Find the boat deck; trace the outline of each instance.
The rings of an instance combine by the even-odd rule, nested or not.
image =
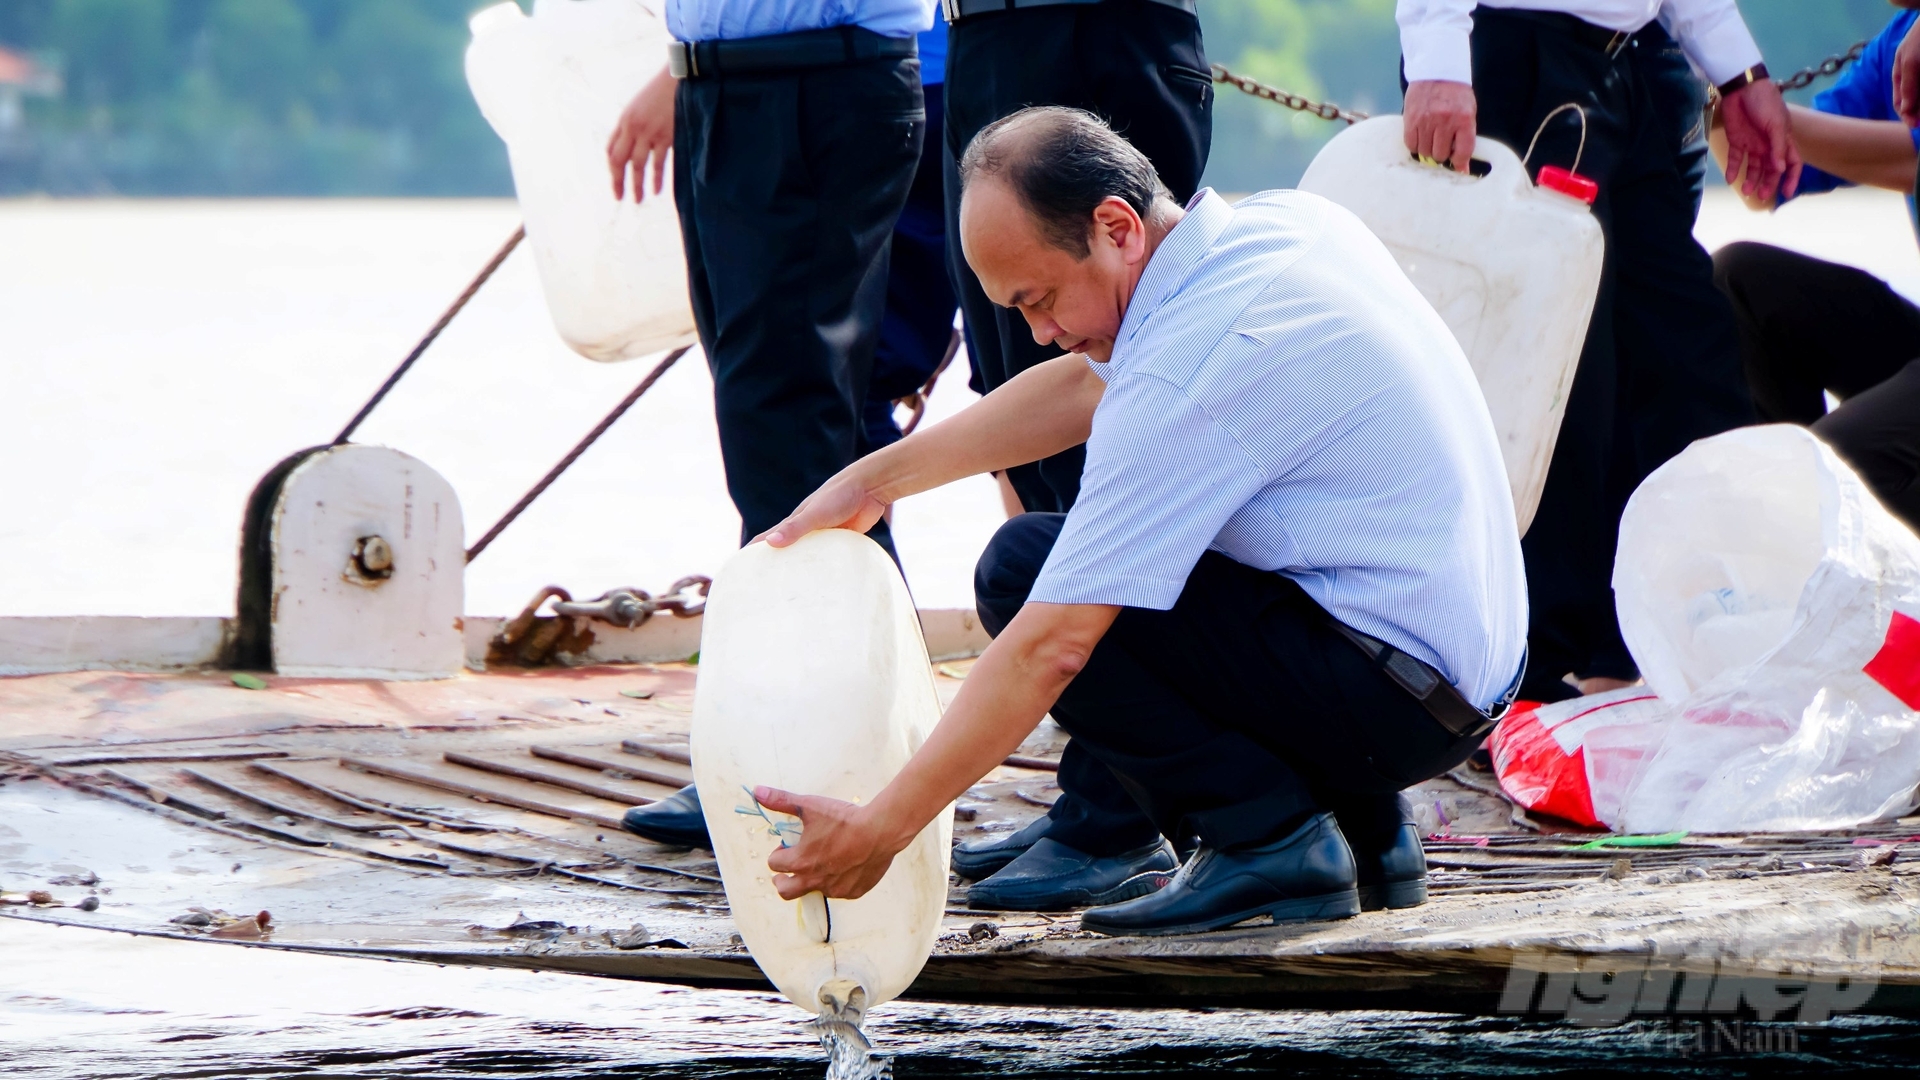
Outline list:
[[[684,663],[487,672],[439,682],[389,683],[268,678],[264,689],[239,688],[226,675],[77,672],[0,680],[0,915],[125,931],[402,960],[539,968],[711,987],[767,987],[733,930],[713,861],[703,852],[657,846],[618,829],[621,811],[687,783],[686,742],[695,671]],[[1920,1014],[1920,818],[1834,834],[1693,837],[1659,848],[1589,848],[1594,836],[1528,819],[1499,795],[1488,774],[1463,771],[1417,790],[1439,833],[1428,841],[1432,902],[1332,923],[1262,926],[1174,939],[1104,938],[1079,931],[1076,916],[969,912],[957,883],[939,944],[911,994],[963,1001],[1395,1007],[1467,1012],[1528,1011],[1538,971],[1599,980],[1617,972],[1713,972],[1823,980],[1869,987],[1873,1011]],[[1058,794],[1051,769],[1064,738],[1050,723],[959,803],[956,840],[1011,830],[1032,819]],[[943,699],[956,692],[970,661],[937,664]],[[270,912],[269,929],[241,917]]]

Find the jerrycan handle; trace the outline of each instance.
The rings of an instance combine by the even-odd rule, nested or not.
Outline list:
[[[1572,111],[1578,115],[1581,124],[1580,137],[1572,167],[1567,169],[1551,165],[1543,166],[1538,175],[1538,185],[1592,205],[1598,196],[1598,184],[1578,172],[1588,134],[1588,120],[1583,107],[1571,102],[1563,104],[1552,110],[1544,117],[1536,131],[1521,162],[1524,173],[1528,167],[1546,126],[1561,113]]]

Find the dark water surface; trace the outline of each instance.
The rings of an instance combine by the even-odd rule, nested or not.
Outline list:
[[[37,925],[0,918],[0,1077],[61,1078],[525,1078],[535,1080],[636,1077],[821,1079],[826,1058],[799,1011],[773,995],[692,990],[545,973],[448,968],[300,955]],[[1581,1076],[1675,1075],[1710,1077],[1920,1075],[1920,1023],[1864,1017],[1844,1018],[1829,1029],[1800,1033],[1787,1026],[1744,1029],[1745,1047],[1712,1046],[1715,1031],[1647,1024],[1604,1029],[1415,1013],[990,1008],[895,1002],[878,1009],[867,1027],[877,1049],[893,1055],[897,1077],[1120,1077],[1214,1075],[1325,1077]]]

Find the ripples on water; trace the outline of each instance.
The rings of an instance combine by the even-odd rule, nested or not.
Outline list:
[[[823,1080],[827,1057],[801,1013],[773,995],[684,989],[533,972],[451,968],[299,955],[0,921],[0,1075],[13,1078],[348,1078],[579,1080],[630,1077]],[[1859,1017],[1802,1038],[1800,1054],[1686,1056],[1653,1024],[1602,1030],[1420,1014],[998,1008],[895,1002],[876,1010],[865,1029],[899,1077],[1020,1077],[1024,1080],[1195,1075],[1371,1077],[1663,1075],[1726,1076],[1895,1075],[1920,1061],[1920,1024]]]

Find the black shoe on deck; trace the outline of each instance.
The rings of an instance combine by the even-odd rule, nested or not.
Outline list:
[[[1407,822],[1400,826],[1391,845],[1381,850],[1369,851],[1358,845],[1352,847],[1357,869],[1358,893],[1362,910],[1399,909],[1421,905],[1427,901],[1427,868],[1418,827]]]
[[[1017,831],[999,838],[972,842],[956,846],[952,853],[951,870],[963,880],[981,881],[994,874],[1025,853],[1039,840],[1044,837],[1052,821],[1044,815]]]
[[[1144,895],[1163,885],[1178,865],[1173,850],[1163,839],[1117,856],[1096,857],[1044,836],[997,872],[970,887],[967,904],[971,909],[1005,911],[1057,911],[1100,904],[1110,904]]]
[[[1262,846],[1228,852],[1202,846],[1166,887],[1135,900],[1089,910],[1082,915],[1082,929],[1104,934],[1158,936],[1219,930],[1266,915],[1276,923],[1350,917],[1360,912],[1354,858],[1331,813],[1314,815],[1286,837]]]
[[[690,785],[654,803],[630,809],[623,815],[622,824],[626,830],[643,838],[671,846],[711,849],[711,841],[695,787]]]

